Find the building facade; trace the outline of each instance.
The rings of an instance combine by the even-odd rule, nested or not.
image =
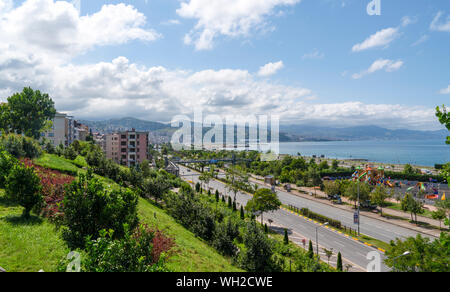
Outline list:
[[[52,145],[56,147],[57,146],[61,144],[65,146],[67,141],[68,129],[67,123],[66,121],[68,117],[66,114],[60,113],[56,113],[54,118],[52,121],[52,126],[50,130],[46,132],[41,134],[41,137],[46,139],[49,140]]]
[[[113,134],[106,135],[105,144],[105,151],[107,158],[111,159],[122,165],[130,167],[141,163],[145,160],[149,159],[148,148],[148,141],[149,133],[136,131],[133,128],[131,131],[127,131]]]

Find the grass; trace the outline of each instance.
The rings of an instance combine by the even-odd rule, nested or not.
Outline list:
[[[242,272],[242,270],[232,265],[231,260],[222,256],[205,242],[197,237],[191,232],[178,223],[169,215],[163,210],[155,206],[146,200],[140,199],[138,207],[138,211],[141,222],[164,231],[167,235],[175,239],[176,246],[173,248],[174,253],[169,259],[167,265],[169,269],[175,272]]]
[[[69,160],[52,154],[44,154],[37,158],[33,160],[35,164],[43,167],[52,169],[57,170],[64,173],[72,174],[76,175],[77,173],[80,169]]]
[[[57,266],[61,259],[65,257],[69,251],[58,230],[56,230],[54,225],[50,223],[45,219],[33,216],[28,220],[24,220],[21,216],[23,208],[12,203],[5,198],[3,190],[0,190],[0,266],[10,272],[36,272],[40,270],[48,271],[55,271]]]

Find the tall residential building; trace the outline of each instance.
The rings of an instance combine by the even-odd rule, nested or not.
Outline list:
[[[107,158],[111,159],[125,166],[134,166],[143,162],[144,160],[149,159],[148,148],[148,141],[149,133],[136,131],[133,128],[131,131],[127,131],[113,134],[106,135],[105,144],[105,151]]]
[[[53,124],[50,130],[46,132],[41,134],[41,137],[45,138],[51,142],[54,146],[57,146],[61,144],[65,147],[67,139],[67,134],[68,134],[66,130],[68,129],[66,122],[67,119],[67,115],[62,113],[56,113],[54,118],[53,120]]]
[[[120,163],[120,155],[119,157],[120,151],[119,147],[120,149],[119,143],[120,145],[119,138],[119,134],[107,134],[105,140],[104,150],[107,158],[111,159],[117,163]]]

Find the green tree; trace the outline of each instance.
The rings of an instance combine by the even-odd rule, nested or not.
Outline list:
[[[356,206],[358,199],[358,183],[359,185],[359,201],[362,202],[369,200],[369,196],[371,189],[369,185],[363,182],[350,182],[345,189],[344,195],[354,202],[354,208],[358,207]]]
[[[337,262],[337,270],[341,272],[343,271],[342,256],[340,252],[338,253]]]
[[[240,217],[243,221],[245,219],[245,215],[243,206],[241,204],[240,213]]]
[[[443,124],[450,132],[450,113],[448,113],[446,108],[444,104],[442,107],[442,109],[439,107],[436,108],[436,115],[438,118],[440,123]],[[447,136],[447,140],[446,143],[449,144],[450,144],[450,136]],[[450,181],[448,181],[449,182],[450,184]]]
[[[39,205],[43,203],[43,198],[41,192],[41,186],[40,179],[36,173],[35,174],[34,168],[28,167],[20,163],[13,166],[9,174],[6,179],[6,194],[9,199],[17,203],[24,208],[23,217],[28,218],[30,217],[30,212],[35,206],[39,207]]]
[[[289,240],[288,233],[287,229],[284,229],[284,243],[285,245],[289,244]]]
[[[449,257],[450,259],[450,235],[446,232],[442,232],[440,238],[431,242],[429,238],[424,238],[419,234],[415,237],[410,237],[403,241],[399,239],[390,242],[391,248],[386,253],[386,258],[385,263],[395,271],[404,272],[450,272]]]
[[[332,168],[333,170],[337,170],[339,166],[339,164],[338,160],[333,160],[332,163]]]
[[[273,248],[271,243],[267,237],[259,227],[253,221],[252,223],[248,223],[246,231],[243,237],[243,241],[246,248],[243,252],[241,259],[241,267],[250,272],[271,272],[273,268],[273,263],[272,259],[273,253]]]
[[[312,242],[313,241],[309,240],[308,256],[311,260],[312,259],[314,258],[314,254]]]
[[[417,214],[422,214],[424,211],[423,207],[423,203],[415,199],[410,193],[406,193],[401,201],[401,209],[406,212],[410,212],[411,216],[411,220],[417,223]]]
[[[381,217],[383,214],[383,209],[382,209],[385,205],[386,201],[391,195],[386,188],[387,187],[381,186],[377,186],[374,190],[370,195],[370,200],[375,204],[380,207],[380,211]]]
[[[444,220],[446,217],[446,213],[445,209],[441,208],[436,209],[438,210],[432,212],[432,218],[436,220],[439,220],[439,226],[441,230],[441,224],[443,219]]]
[[[4,188],[6,184],[6,180],[11,170],[14,166],[14,165],[18,164],[18,160],[7,152],[5,151],[0,151],[0,188]]]
[[[16,93],[7,99],[8,101],[8,105],[2,107],[1,111],[7,110],[9,111],[8,115],[2,114],[0,116],[2,118],[6,118],[7,120],[0,123],[5,131],[10,132],[15,132],[18,134],[22,134],[39,140],[41,132],[45,131],[51,125],[51,121],[54,117],[56,113],[54,103],[48,94],[42,93],[38,90],[35,91],[27,86],[21,93]],[[5,124],[10,125],[5,127]]]
[[[325,248],[323,248],[323,252],[324,251],[328,261],[328,265],[329,265],[329,261],[333,254],[332,248],[331,250],[329,250]]]
[[[268,212],[274,211],[279,209],[281,205],[280,201],[275,193],[268,189],[259,189],[255,194],[252,199],[248,201],[246,206],[246,210],[253,213],[257,213],[261,214],[261,225],[263,222],[263,213]]]

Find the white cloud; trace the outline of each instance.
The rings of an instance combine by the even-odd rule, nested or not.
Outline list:
[[[267,25],[267,17],[276,13],[277,8],[285,6],[293,6],[302,0],[183,0],[179,9],[177,9],[177,14],[181,17],[189,19],[197,19],[196,25],[184,39],[186,44],[195,44],[196,50],[207,50],[213,47],[214,39],[221,35],[233,38],[243,36],[248,36],[252,30],[257,30],[262,28]]]
[[[317,50],[316,48],[312,53],[310,53],[303,55],[302,59],[323,59],[325,55]]]
[[[430,25],[430,29],[434,31],[446,32],[450,32],[450,15],[448,16],[447,17],[445,21],[440,22],[440,20],[444,13],[441,11],[439,11],[434,18],[431,24]]]
[[[171,19],[166,21],[161,22],[162,25],[178,25],[182,23],[179,20],[175,19]]]
[[[259,68],[258,75],[262,77],[267,77],[275,74],[284,67],[284,65],[282,61],[278,61],[280,62],[273,63],[269,63]]]
[[[450,85],[446,88],[442,89],[439,93],[442,94],[450,94]]]
[[[42,0],[27,0],[21,5],[12,9],[0,17],[0,34],[2,38],[2,54],[21,54],[29,58],[46,56],[52,60],[68,60],[97,46],[114,45],[123,44],[131,40],[153,41],[161,36],[152,29],[145,29],[146,17],[132,6],[123,4],[113,5],[104,5],[101,10],[93,14],[81,17],[73,4],[66,1]]]
[[[404,63],[401,60],[395,61],[387,59],[378,59],[366,70],[363,71],[359,73],[353,74],[352,77],[354,79],[359,79],[366,75],[382,70],[384,70],[387,72],[393,72],[398,70],[402,67]]]
[[[364,41],[361,43],[354,45],[352,49],[353,52],[358,52],[377,47],[383,47],[387,46],[400,35],[399,34],[398,28],[388,28],[380,31],[372,35]]]
[[[411,45],[411,46],[415,47],[413,46],[418,46],[418,45],[423,43],[427,41],[429,38],[429,36],[427,35],[422,35],[418,40]]]

